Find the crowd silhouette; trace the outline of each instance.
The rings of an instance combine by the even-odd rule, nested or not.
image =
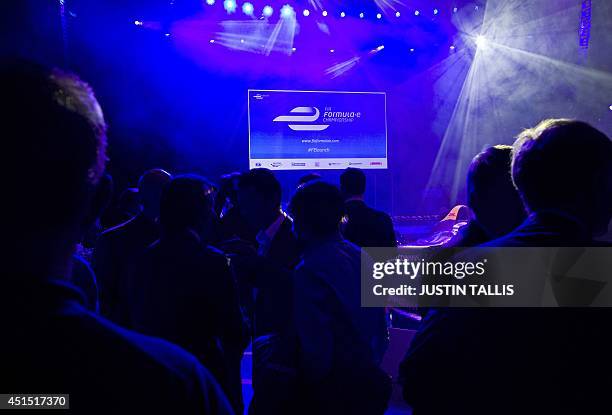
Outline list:
[[[158,168],[143,173],[136,187],[122,191],[114,226],[102,231],[98,221],[112,197],[112,180],[105,172],[107,138],[104,116],[91,88],[74,74],[21,61],[0,65],[0,85],[6,105],[0,116],[5,135],[4,166],[12,175],[5,180],[0,216],[5,237],[0,317],[6,334],[0,344],[0,392],[70,392],[70,409],[77,413],[91,413],[296,414],[385,414],[392,391],[391,379],[380,367],[389,342],[387,310],[361,307],[361,247],[397,247],[397,239],[391,217],[365,204],[366,178],[361,169],[345,169],[337,186],[312,173],[301,178],[285,213],[280,182],[271,171],[261,168],[223,176],[217,185],[198,175],[175,175]],[[416,414],[531,413],[585,413],[601,404],[606,394],[605,383],[597,381],[592,372],[610,370],[609,312],[595,309],[445,310],[429,310],[399,369],[405,398]],[[581,121],[553,119],[521,132],[513,146],[492,146],[474,157],[467,176],[468,202],[473,217],[446,246],[530,247],[535,246],[608,246],[594,239],[605,232],[612,216],[612,142],[604,133]],[[252,346],[254,395],[247,409],[242,397],[241,360],[247,347]]]

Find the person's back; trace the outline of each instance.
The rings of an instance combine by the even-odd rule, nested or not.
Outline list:
[[[365,175],[361,170],[354,168],[347,168],[342,174],[340,178],[340,187],[345,200],[345,217],[343,222],[342,231],[343,236],[348,240],[361,247],[393,247],[397,246],[396,236],[391,219],[388,214],[374,209],[366,205],[363,199],[366,183]]]
[[[463,227],[459,230],[458,234],[445,244],[445,247],[461,246],[465,247],[479,245],[500,237],[517,228],[527,216],[519,194],[512,182],[510,171],[512,159],[512,146],[498,145],[487,148],[475,156],[470,165],[467,178],[468,207],[472,210],[474,217]]]
[[[290,322],[292,282],[291,272],[298,259],[298,248],[295,237],[291,231],[292,221],[281,209],[281,186],[272,172],[266,169],[253,169],[242,174],[238,184],[238,205],[242,216],[255,235],[257,256],[248,257],[236,262],[241,282],[252,287],[254,302],[254,333],[255,337],[284,332]]]
[[[363,200],[347,200],[345,203],[346,223],[342,228],[343,236],[348,240],[361,247],[393,247],[397,246],[396,238],[392,222],[388,214],[374,209],[366,205]]]
[[[304,397],[303,408],[314,413],[344,413],[383,414],[389,397],[388,379],[378,367],[387,345],[387,331],[384,309],[362,308],[360,290],[361,253],[357,246],[341,238],[338,229],[343,210],[343,202],[339,192],[333,185],[315,181],[300,188],[292,199],[290,209],[294,217],[294,230],[305,248],[303,256],[295,271],[294,303],[294,319],[298,345],[298,376]]]
[[[122,329],[88,311],[82,304],[80,294],[69,282],[70,267],[77,242],[96,219],[109,197],[109,184],[103,176],[106,153],[105,125],[101,110],[90,88],[75,76],[21,62],[0,64],[0,87],[7,104],[0,114],[0,122],[7,137],[4,167],[17,173],[4,187],[5,202],[0,206],[3,235],[10,244],[6,244],[2,252],[0,303],[0,325],[12,328],[10,336],[5,336],[0,344],[0,389],[10,393],[68,393],[72,413],[125,413],[161,411],[200,414],[232,414],[227,400],[208,372],[190,355],[175,346]]]
[[[159,211],[159,199],[163,187],[170,179],[170,175],[162,169],[153,169],[144,173],[139,180],[139,197],[143,206],[143,210],[133,218],[102,233],[98,239],[94,253],[94,267],[98,279],[100,291],[100,303],[102,315],[121,325],[127,325],[126,316],[127,300],[125,290],[125,284],[135,259],[150,245],[159,238],[159,228],[156,222]]]
[[[142,336],[119,327],[95,315],[84,307],[81,294],[64,281],[47,280],[35,283],[16,281],[5,284],[0,297],[0,320],[5,327],[12,327],[10,340],[0,342],[0,386],[3,391],[15,393],[68,393],[71,413],[95,414],[152,412],[206,414],[232,414],[228,403],[210,374],[195,358],[176,346],[158,339]]]
[[[609,371],[612,366],[609,351],[612,344],[603,329],[612,317],[607,309],[567,307],[563,308],[463,309],[436,313],[427,321],[402,364],[405,397],[415,408],[415,414],[492,413],[517,413],[521,411],[561,413],[586,413],[605,404],[605,387],[594,373]],[[530,216],[518,227],[508,234],[481,245],[488,248],[508,248],[593,246],[592,236],[601,231],[610,218],[612,195],[612,144],[606,136],[586,124],[572,121],[554,120],[522,133],[513,148],[512,176]],[[451,381],[452,385],[432,395],[423,380],[431,376],[432,368]],[[437,393],[444,393],[450,398],[443,401],[436,399]],[[478,397],[471,395],[472,390],[482,391]]]
[[[220,252],[206,246],[203,240],[209,230],[209,215],[213,215],[211,198],[205,183],[198,176],[178,176],[169,183],[162,196],[160,221],[162,226],[162,235],[160,240],[147,249],[137,262],[129,278],[127,291],[128,303],[128,325],[139,332],[160,337],[180,345],[196,356],[215,376],[228,395],[237,412],[241,411],[241,391],[239,365],[245,341],[243,322],[238,302],[236,286],[225,256]]]
[[[569,120],[547,120],[521,134],[514,145],[512,167],[513,180],[522,198],[529,215],[522,225],[506,235],[487,243],[484,247],[611,247],[611,243],[594,242],[594,237],[606,232],[612,215],[612,142],[606,135],[584,122]],[[504,345],[509,350],[520,342],[507,334],[515,328],[520,329],[535,347],[548,351],[544,356],[532,348],[524,350],[513,369],[517,373],[524,369],[538,365],[541,369],[525,382],[522,389],[529,395],[530,388],[540,388],[557,401],[552,407],[562,411],[578,411],[586,413],[607,403],[606,386],[597,380],[595,373],[608,372],[612,367],[609,351],[612,346],[609,336],[602,331],[612,317],[609,309],[569,307],[549,309],[521,310],[513,315],[503,314],[506,331],[498,331],[497,344]],[[577,385],[575,379],[583,379]]]
[[[379,363],[386,348],[387,333],[384,312],[379,309],[361,307],[360,285],[361,273],[361,251],[356,245],[338,236],[328,239],[306,249],[301,261],[295,269],[296,279],[295,283],[296,299],[305,301],[306,304],[299,302],[295,305],[298,322],[315,305],[309,302],[308,294],[315,292],[322,297],[322,303],[327,309],[317,311],[328,315],[330,327],[316,329],[327,330],[333,336],[334,350],[334,364],[341,368],[345,369],[359,362],[364,363],[369,359]],[[367,345],[376,346],[370,353],[359,356],[363,352],[352,342],[366,339]],[[317,344],[321,339],[316,335],[305,341]],[[357,354],[358,360],[354,360],[353,353]],[[348,331],[353,336],[346,336]],[[311,364],[316,365],[314,358]]]

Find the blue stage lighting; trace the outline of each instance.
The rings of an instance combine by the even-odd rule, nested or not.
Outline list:
[[[433,11],[434,15],[436,15],[440,12],[439,11],[436,7]]]
[[[249,15],[249,16],[253,14],[254,8],[253,4],[249,3],[250,2],[245,2],[242,6],[242,10],[244,14]]]
[[[273,12],[273,8],[271,6],[267,5],[263,8],[262,12],[263,16],[268,17],[272,16]]]
[[[359,17],[363,19],[364,18],[364,14],[362,11],[359,15]]]
[[[136,26],[142,26],[143,24],[143,22],[138,20],[135,20],[134,23]]]
[[[414,14],[416,15],[414,16],[419,16],[420,15],[420,11],[419,10],[415,10]]]
[[[376,17],[377,19],[381,19],[382,18],[382,14],[381,13],[377,13]]]
[[[286,18],[294,17],[295,13],[293,9],[290,5],[286,4],[281,8],[280,14],[281,12],[281,17]]]
[[[376,51],[380,51],[384,49],[384,45],[381,45],[377,47],[376,50]]]
[[[303,12],[303,15],[306,17],[308,17],[310,13],[311,12],[307,9],[306,8]]]
[[[228,14],[234,13],[236,11],[237,5],[235,0],[224,0],[224,8]]]
[[[328,14],[329,13],[325,10],[322,11],[322,16],[326,17]]]
[[[340,18],[341,16],[342,18],[346,16],[346,13],[345,12],[341,12],[340,14]]]
[[[399,18],[401,14],[400,13],[398,10],[395,14],[396,17]]]
[[[213,5],[215,4],[215,0],[206,0],[206,2],[207,4],[212,6]]]

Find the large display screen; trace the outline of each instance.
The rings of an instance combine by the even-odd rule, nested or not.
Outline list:
[[[248,90],[249,143],[249,160],[250,168],[264,167],[275,170],[286,170],[343,169],[347,167],[354,167],[366,169],[387,169],[386,96],[384,92],[299,91],[281,90]]]

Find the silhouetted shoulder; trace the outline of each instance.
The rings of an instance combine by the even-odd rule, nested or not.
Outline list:
[[[109,377],[114,375],[114,379],[109,385],[124,402],[115,402],[123,406],[149,407],[154,405],[135,402],[129,402],[133,397],[135,401],[144,396],[158,408],[169,408],[177,413],[232,414],[230,406],[213,377],[193,356],[177,346],[164,340],[139,334],[120,327],[91,313],[81,310],[74,310],[65,312],[64,318],[72,322],[76,333],[96,339],[103,339],[105,356],[121,356],[112,362],[101,357],[99,362],[103,362],[116,373],[108,373]],[[123,388],[131,392],[121,398]]]
[[[361,250],[359,246],[345,239],[326,242],[305,252],[296,268],[296,271],[312,268],[325,267],[332,263],[350,261],[355,258],[359,259],[361,255]]]
[[[212,246],[209,245],[204,248],[204,253],[209,256],[216,259],[225,261],[226,257],[224,252]]]
[[[390,216],[386,213],[382,211],[371,208],[370,208],[375,216],[380,220],[383,222],[391,222],[391,220]]]
[[[102,240],[112,239],[118,235],[121,235],[124,230],[131,224],[135,221],[136,217],[134,217],[124,222],[109,228],[105,230],[100,234],[99,238]]]
[[[85,309],[81,304],[79,294],[69,283],[53,281],[48,283],[30,285],[27,291],[23,289],[23,283],[18,283],[11,287],[14,295],[3,300],[1,323],[16,327],[11,336],[0,344],[0,366],[4,375],[0,378],[0,388],[23,391],[44,391],[70,394],[71,413],[145,413],[158,410],[165,413],[208,414],[232,414],[228,402],[213,377],[193,356],[176,346],[162,340],[138,334],[120,327]]]

